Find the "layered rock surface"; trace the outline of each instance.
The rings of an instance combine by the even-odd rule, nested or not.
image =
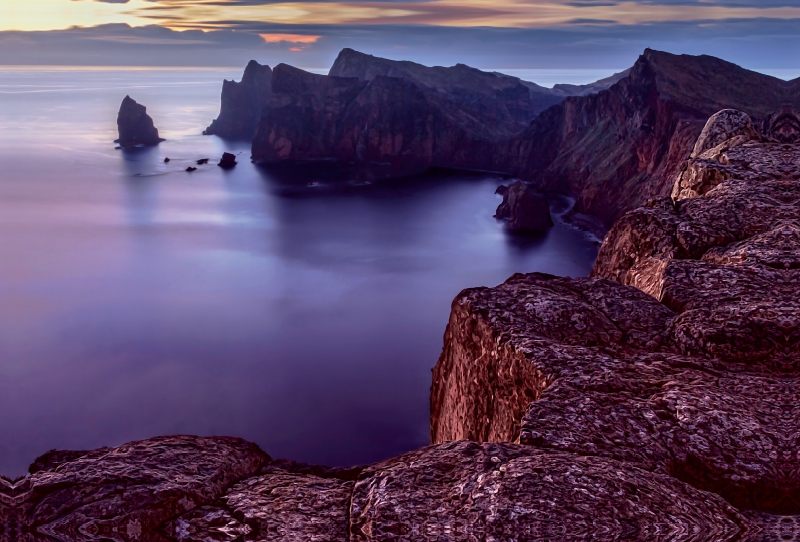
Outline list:
[[[431,401],[431,438],[434,443],[460,438],[495,441],[517,441],[543,450],[612,459],[719,495],[756,523],[755,540],[794,540],[800,534],[791,515],[800,514],[800,356],[800,306],[796,301],[800,287],[800,240],[797,219],[800,209],[800,117],[786,107],[758,129],[747,115],[735,110],[720,111],[709,119],[676,179],[671,197],[655,200],[623,217],[607,235],[590,279],[568,279],[536,274],[515,276],[499,287],[466,290],[455,300],[442,356],[435,370]]]

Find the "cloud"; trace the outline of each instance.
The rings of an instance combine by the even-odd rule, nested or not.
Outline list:
[[[165,66],[233,66],[242,69],[251,58],[273,66],[281,62],[307,68],[328,69],[341,48],[348,47],[368,53],[399,60],[406,59],[430,65],[452,65],[459,62],[485,69],[566,69],[602,68],[617,70],[629,67],[646,47],[677,53],[714,55],[753,69],[797,67],[794,58],[784,51],[800,50],[800,20],[760,19],[747,20],[672,22],[643,25],[589,24],[567,25],[551,28],[462,28],[419,25],[301,25],[248,21],[225,21],[230,29],[205,32],[194,30],[178,32],[157,26],[137,27],[114,25],[46,32],[0,32],[0,64],[158,65]],[[276,36],[267,41],[262,35]]]
[[[263,38],[266,43],[278,43],[283,42],[296,43],[311,44],[317,42],[321,36],[315,35],[285,34],[259,34],[261,38]]]
[[[112,4],[125,4],[129,2],[131,0],[94,0],[97,2]]]

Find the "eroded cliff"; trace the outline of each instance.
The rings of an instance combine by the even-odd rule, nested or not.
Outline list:
[[[226,138],[251,140],[264,107],[271,95],[272,81],[272,71],[270,67],[251,60],[246,67],[240,82],[224,80],[221,95],[221,105],[219,115],[203,133],[205,135],[218,135]]]
[[[675,176],[687,158],[708,117],[721,109],[734,108],[745,112],[758,122],[787,104],[800,107],[800,80],[788,82],[748,70],[713,57],[681,55],[646,50],[627,76],[603,92],[584,97],[572,97],[544,112],[533,121],[528,129],[511,142],[507,157],[514,174],[535,183],[540,189],[565,193],[576,197],[576,211],[600,217],[608,228],[624,213],[637,207],[652,198],[670,195]]]

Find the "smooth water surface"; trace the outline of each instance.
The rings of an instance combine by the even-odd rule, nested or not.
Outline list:
[[[35,456],[51,448],[85,449],[163,434],[237,435],[256,442],[273,456],[338,465],[375,461],[427,444],[430,372],[439,354],[452,299],[462,288],[498,284],[515,272],[541,271],[570,276],[587,275],[597,250],[592,238],[560,224],[542,239],[521,240],[508,237],[492,216],[499,199],[493,191],[502,180],[484,175],[458,175],[337,189],[298,173],[298,179],[278,178],[249,162],[249,145],[198,135],[217,113],[221,79],[241,76],[238,70],[128,70],[0,69],[0,473],[20,476]],[[147,106],[166,141],[154,149],[114,151],[116,110],[126,93]],[[228,172],[213,165],[225,149],[238,154],[239,166]],[[205,156],[213,160],[190,175],[184,168]]]

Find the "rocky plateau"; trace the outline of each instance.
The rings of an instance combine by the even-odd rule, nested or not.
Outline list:
[[[626,540],[667,541],[759,541],[800,539],[800,306],[800,118],[788,104],[756,121],[742,110],[722,109],[707,120],[675,173],[671,192],[623,215],[606,235],[591,277],[572,279],[541,274],[515,275],[499,287],[466,289],[455,298],[431,389],[431,446],[369,466],[330,468],[272,459],[255,445],[235,438],[163,437],[90,451],[51,451],[35,460],[28,476],[16,480],[0,479],[0,541],[61,541],[478,541]]]

